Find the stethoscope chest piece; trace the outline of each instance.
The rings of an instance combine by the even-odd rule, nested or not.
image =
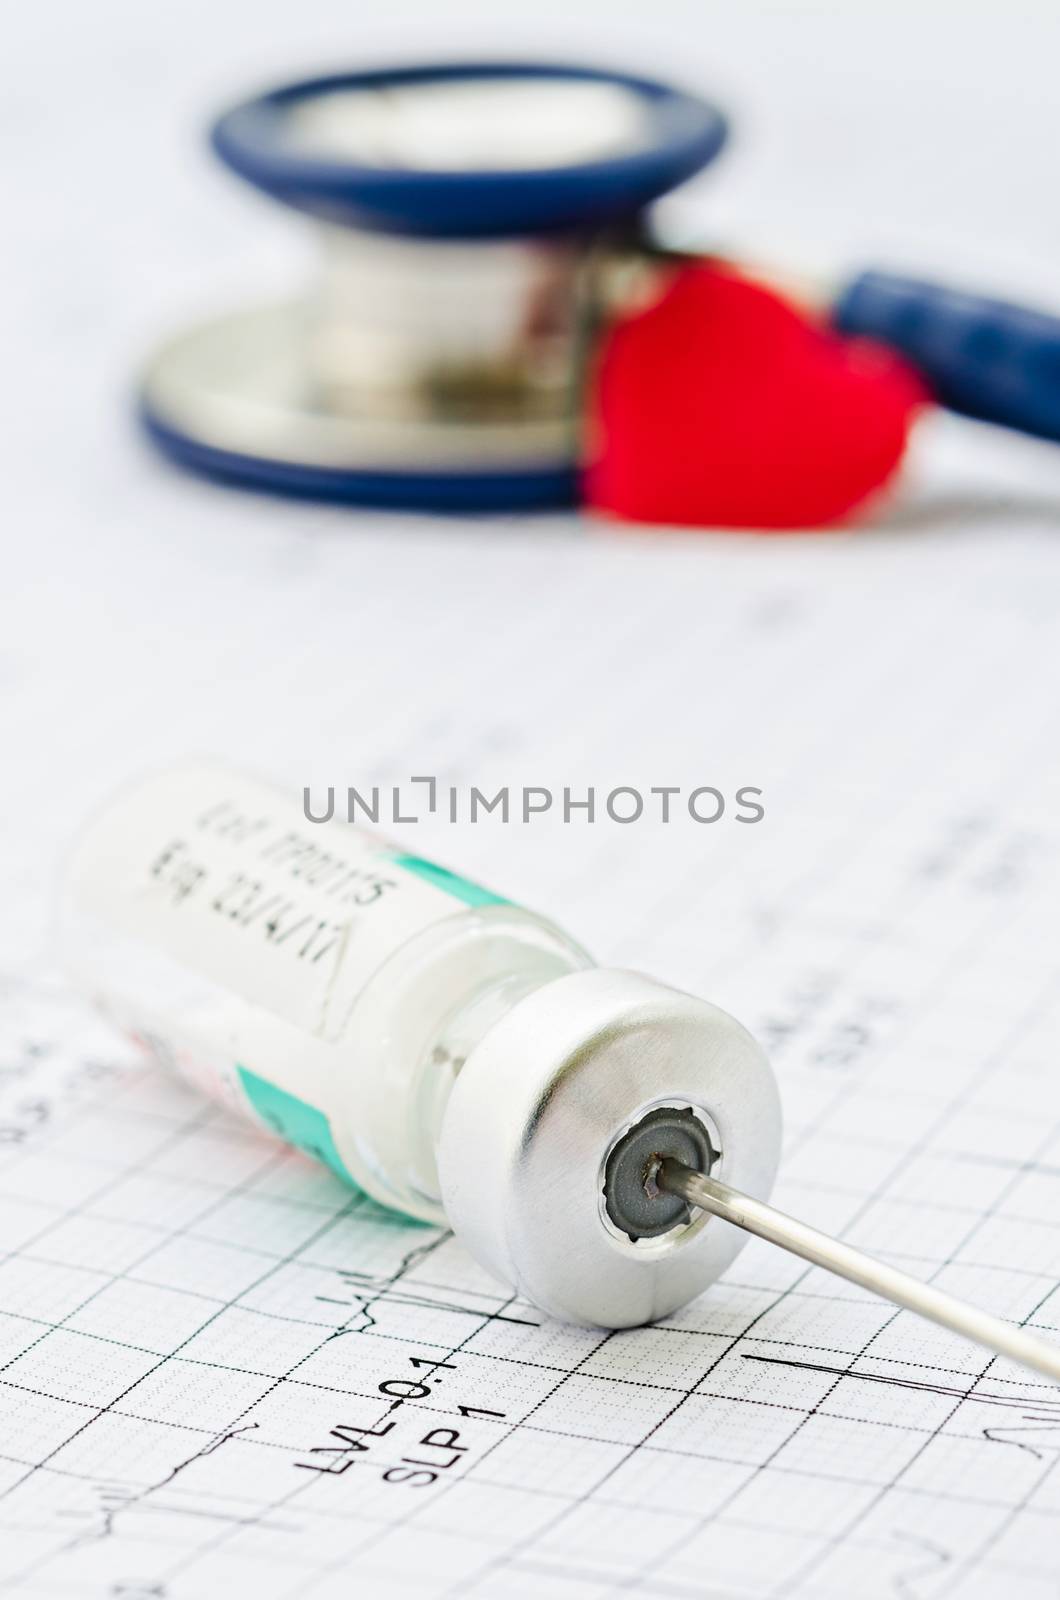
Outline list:
[[[573,500],[584,348],[595,305],[594,265],[605,241],[624,231],[647,204],[709,163],[725,141],[725,119],[709,103],[648,80],[581,68],[502,63],[408,68],[343,75],[291,85],[239,105],[214,124],[213,147],[230,169],[310,219],[321,240],[321,263],[315,281],[289,302],[239,310],[186,331],[157,351],[144,373],[140,409],[152,438],[183,465],[243,484],[367,504],[430,509],[514,509],[566,504]]]

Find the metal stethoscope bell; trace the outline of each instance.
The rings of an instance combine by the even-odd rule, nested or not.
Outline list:
[[[185,332],[156,352],[142,380],[141,413],[154,440],[180,464],[249,485],[373,505],[433,510],[538,508],[574,501],[583,349],[595,306],[594,264],[604,241],[626,231],[649,203],[705,166],[725,143],[726,121],[711,103],[645,79],[583,68],[501,63],[418,67],[347,74],[291,85],[236,106],[214,124],[213,147],[226,165],[270,196],[307,214],[321,236],[322,268],[315,283],[296,301],[234,312]]]

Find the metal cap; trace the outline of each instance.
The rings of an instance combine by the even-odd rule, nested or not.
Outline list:
[[[779,1156],[780,1107],[773,1073],[760,1047],[735,1019],[711,1004],[634,973],[596,969],[560,977],[519,1002],[479,1041],[460,1072],[446,1112],[438,1156],[443,1203],[453,1229],[478,1261],[549,1315],[571,1322],[617,1328],[645,1324],[675,1311],[714,1282],[735,1257],[746,1238],[741,1231],[702,1212],[692,1216],[672,1195],[652,1194],[652,1161],[669,1155],[764,1200],[769,1196]]]

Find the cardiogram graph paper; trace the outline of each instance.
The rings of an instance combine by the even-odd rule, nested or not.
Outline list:
[[[68,989],[44,956],[48,903],[69,837],[94,804],[137,772],[203,754],[280,783],[390,784],[424,772],[457,784],[762,785],[768,812],[762,826],[409,827],[400,842],[553,917],[602,962],[642,969],[727,1007],[761,1038],[777,1067],[787,1123],[778,1205],[1060,1342],[1060,500],[1050,451],[940,416],[917,425],[910,482],[927,494],[871,529],[819,538],[635,535],[563,518],[436,524],[242,496],[179,475],[138,446],[130,422],[136,370],[159,335],[199,307],[286,284],[285,260],[223,182],[206,183],[188,141],[204,110],[257,74],[281,78],[305,49],[354,49],[346,9],[258,4],[250,33],[237,7],[209,6],[209,51],[185,4],[162,34],[141,5],[67,7],[60,39],[47,7],[18,8],[47,73],[18,68],[3,125],[19,152],[5,176],[27,249],[8,251],[6,526],[0,627],[0,1594],[4,1600],[598,1600],[649,1593],[681,1600],[1059,1600],[1060,1390],[753,1240],[706,1296],[661,1327],[607,1336],[546,1324],[483,1276],[449,1237],[382,1213],[310,1163],[245,1129],[142,1060]],[[929,12],[919,7],[920,74],[901,25],[875,31],[874,80],[909,80],[910,127],[931,130],[933,159],[900,167],[867,118],[857,156],[927,240],[967,240],[939,276],[989,282],[976,240],[1049,296],[1048,139],[1022,139],[1019,174],[972,168],[958,118],[940,118]],[[763,108],[790,109],[791,53],[731,7],[717,71],[746,60]],[[824,249],[828,217],[766,162],[758,203]],[[968,85],[994,74],[991,32],[969,7],[957,67]],[[678,77],[695,70],[693,26],[655,27]],[[831,101],[798,78],[811,138],[835,142]],[[835,242],[877,242],[878,208],[839,221]],[[801,46],[834,88],[843,50],[819,52],[799,13]],[[713,238],[726,201],[710,191],[700,231]],[[982,238],[984,188],[998,225]]]
[[[546,1324],[481,1273],[446,1234],[389,1216],[296,1154],[255,1135],[140,1058],[56,980],[33,971],[10,979],[3,997],[0,1306],[0,1565],[5,1593],[178,1600],[217,1595],[553,1596],[581,1600],[648,1587],[719,1600],[756,1596],[1042,1597],[1058,1593],[1060,1394],[1046,1383],[754,1241],[721,1285],[660,1327],[610,1335]],[[1005,721],[1005,749],[1016,765],[1033,757],[1037,803],[1013,822],[1003,800],[1006,764],[973,808],[941,783],[846,853],[830,840],[829,870],[770,934],[767,910],[704,951],[723,999],[762,1037],[778,1065],[789,1119],[779,1204],[1004,1315],[1060,1336],[1060,980],[1055,935],[1058,841],[1050,811],[1058,775],[1046,689]],[[638,909],[615,933],[620,955],[640,938],[645,959],[678,965],[700,928],[700,903],[678,879],[635,886]],[[605,893],[609,836],[564,864],[587,909]],[[986,671],[974,689],[977,714],[996,717]],[[664,935],[650,935],[651,910],[667,906]]]
[[[11,1123],[3,1172],[5,1242],[3,1344],[4,1576],[14,1592],[94,1592],[127,1595],[348,1593],[353,1580],[383,1593],[602,1593],[663,1574],[675,1594],[856,1593],[938,1594],[961,1552],[980,1556],[978,1594],[1040,1566],[1044,1595],[1060,1504],[1054,1479],[1060,1404],[1040,1385],[986,1358],[879,1305],[781,1260],[743,1256],[729,1283],[663,1327],[611,1336],[541,1324],[530,1307],[505,1299],[441,1232],[404,1226],[297,1157],[246,1133],[165,1077],[89,1051],[79,1010],[34,995],[17,1008],[18,1040],[37,1055]],[[940,1129],[922,1157],[921,1183],[952,1175],[951,1206],[899,1240],[924,1266],[945,1250],[935,1280],[1047,1327],[1052,1284],[1043,1270],[1058,1240],[1039,1223],[1017,1252],[1021,1209],[1057,1177],[1034,1158],[1057,1154],[1057,1131],[1030,1117],[1010,1120],[998,1151],[974,1148],[978,1120],[970,1106],[962,1116],[967,1150]],[[857,1166],[883,1169],[897,1154],[885,1137],[858,1145]]]

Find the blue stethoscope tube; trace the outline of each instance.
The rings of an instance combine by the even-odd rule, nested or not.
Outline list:
[[[955,412],[1060,443],[1060,318],[1042,312],[910,278],[869,270],[852,280],[840,293],[832,309],[832,322],[841,332],[875,338],[903,355],[921,373],[939,404]]]

